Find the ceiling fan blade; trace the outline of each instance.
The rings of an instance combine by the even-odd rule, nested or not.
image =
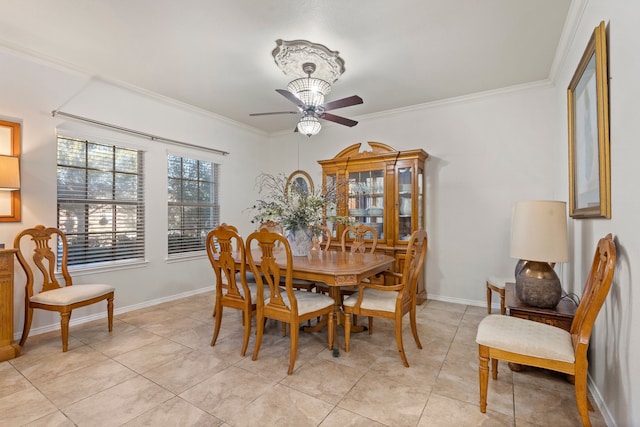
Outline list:
[[[352,127],[358,124],[358,122],[347,118],[335,115],[329,113],[325,113],[319,116],[322,119],[338,123],[347,126]]]
[[[259,116],[268,115],[287,114],[300,114],[300,112],[298,111],[283,111],[279,112],[272,112],[258,113],[254,113],[248,114],[251,116]]]
[[[302,110],[304,110],[306,106],[303,102],[292,93],[286,90],[280,89],[276,89],[276,92],[280,93],[282,95],[297,106]]]
[[[341,108],[353,105],[362,104],[363,102],[362,98],[356,95],[352,96],[333,101],[323,104],[323,107],[325,111]]]

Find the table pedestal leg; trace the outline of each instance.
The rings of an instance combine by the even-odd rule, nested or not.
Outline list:
[[[334,302],[334,324],[333,353],[333,357],[339,357],[340,353],[339,352],[338,327],[340,325],[344,325],[344,317],[345,315],[341,308],[342,302],[340,288],[339,286],[329,286],[329,296],[333,298]],[[328,322],[328,316],[323,316],[316,326],[305,326],[301,328],[302,331],[307,332],[316,332],[321,330],[327,326]],[[361,325],[363,326],[352,326],[351,332],[356,333],[368,330],[367,326]]]

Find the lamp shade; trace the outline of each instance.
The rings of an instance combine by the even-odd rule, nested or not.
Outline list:
[[[567,221],[566,202],[556,201],[535,200],[533,201],[520,201],[514,206],[513,211],[511,230],[510,256],[517,259],[542,262],[567,262],[568,256]]]
[[[20,182],[19,159],[18,157],[4,155],[0,155],[0,190],[8,191],[20,189]]]
[[[319,133],[321,129],[321,125],[318,119],[312,116],[306,116],[301,118],[297,126],[298,131],[310,137]]]

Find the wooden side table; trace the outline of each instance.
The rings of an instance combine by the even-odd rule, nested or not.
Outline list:
[[[570,331],[571,326],[577,307],[573,301],[566,299],[562,299],[555,308],[545,308],[533,307],[523,303],[519,299],[515,291],[515,283],[507,283],[505,286],[505,303],[509,311],[510,316],[526,319],[555,326]]]
[[[14,268],[14,254],[18,251],[15,249],[0,249],[0,361],[4,361],[15,358],[20,355],[20,348],[19,344],[13,341],[14,309],[14,296],[14,278],[13,274]]]
[[[555,308],[542,308],[530,306],[520,301],[515,291],[515,283],[506,283],[505,288],[505,302],[510,316],[526,319],[559,327],[570,332],[571,326],[577,307],[573,301],[562,298]],[[513,371],[518,372],[522,370],[522,365],[514,363],[509,363],[509,368]],[[567,377],[568,381],[573,383],[572,375]]]

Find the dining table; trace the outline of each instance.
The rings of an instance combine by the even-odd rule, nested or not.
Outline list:
[[[314,249],[306,256],[293,256],[293,277],[295,278],[324,283],[328,286],[329,294],[334,300],[334,321],[338,324],[343,324],[342,302],[340,288],[348,286],[356,286],[365,279],[369,278],[392,268],[396,258],[385,254],[377,253],[353,253],[349,251],[323,251]],[[317,326],[303,328],[308,332],[318,331],[325,326],[327,319],[323,319]],[[339,357],[338,334],[334,333],[333,357]],[[286,260],[283,250],[281,258],[278,252],[275,253],[278,264],[285,268]],[[254,249],[253,258],[259,260],[261,256],[259,249]]]

